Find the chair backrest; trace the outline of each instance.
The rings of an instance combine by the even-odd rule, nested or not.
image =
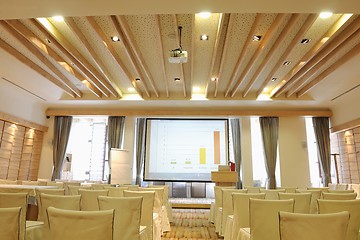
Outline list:
[[[20,238],[21,240],[25,239],[25,227],[26,223],[27,203],[27,196],[29,196],[25,193],[0,193],[0,208],[9,208],[20,207],[21,209],[20,230]],[[1,236],[0,239],[2,239]],[[1,230],[0,233],[1,235]]]
[[[138,189],[141,191],[154,191],[155,193],[154,210],[154,212],[159,213],[160,213],[163,205],[163,199],[164,189],[162,188],[142,188],[142,187]]]
[[[140,229],[141,213],[142,197],[113,197],[99,196],[98,198],[100,210],[115,209],[114,228],[114,239],[121,240],[127,240],[131,239],[138,240],[140,239],[139,230]]]
[[[65,195],[65,189],[53,189],[39,188],[35,188],[36,195],[36,199],[38,208],[38,221],[44,221],[44,214],[43,216],[44,211],[42,210],[42,206],[40,196],[41,192],[42,193],[53,195]]]
[[[260,189],[265,189],[265,187],[256,187],[250,186],[246,186],[243,188],[248,190],[248,193],[260,193]]]
[[[68,185],[67,188],[68,186],[68,191],[69,195],[79,195],[79,189],[81,189],[90,190],[91,188],[91,186],[89,185],[83,185],[85,186],[77,185]]]
[[[234,210],[233,209],[233,203],[232,194],[235,193],[247,193],[247,189],[222,189],[222,196],[223,200],[222,201],[223,203],[222,214],[221,232],[222,236],[225,232],[226,224],[227,219],[229,215],[233,215]]]
[[[310,207],[310,212],[311,214],[315,214],[318,213],[317,202],[317,200],[321,198],[322,194],[322,190],[321,189],[313,190],[299,190],[299,189],[295,191],[298,193],[306,193],[308,192],[312,194],[311,198]]]
[[[280,240],[294,240],[315,239],[338,240],[344,240],[349,220],[349,212],[341,212],[329,214],[303,214],[297,213],[279,212],[279,222]]]
[[[218,186],[214,186],[215,203],[215,213],[217,210],[217,208],[222,207],[223,203],[222,202],[222,189],[235,189],[235,187],[226,187]]]
[[[330,187],[307,187],[307,190],[321,190],[323,192],[328,192],[329,188]]]
[[[80,211],[80,206],[81,196],[79,195],[53,195],[42,193],[40,195],[40,199],[42,206],[42,215],[44,218],[44,232],[43,230],[44,239],[48,239],[49,235],[49,228],[46,210],[47,210],[48,207],[53,207],[61,209],[71,210],[75,210]]]
[[[329,200],[321,199],[319,200],[318,201],[319,209],[319,213],[322,214],[329,213],[333,213],[343,211],[348,211],[350,214],[350,219],[348,227],[347,234],[346,238],[342,238],[345,240],[352,240],[357,239],[359,233],[360,223],[360,199],[352,200]]]
[[[281,192],[285,192],[285,189],[260,189],[260,193],[265,193],[265,199],[272,200],[278,200],[279,198],[278,193]]]
[[[355,193],[356,191],[357,195],[358,193],[357,198],[360,198],[360,184],[348,184],[348,189],[354,190]]]
[[[50,240],[65,240],[92,239],[113,240],[114,211],[115,210],[93,211],[78,211],[58,209],[50,206],[47,210],[48,219],[49,223],[50,235]]]
[[[83,211],[98,211],[99,209],[98,200],[98,196],[108,196],[108,190],[91,190],[79,189],[78,191],[81,196],[81,200],[80,209]]]
[[[128,187],[128,190],[131,191],[138,191],[139,189],[139,185],[127,184],[121,184],[120,187]]]
[[[329,189],[328,192],[331,193],[339,193],[337,194],[346,193],[354,193],[355,192],[354,189],[352,189],[338,190],[339,189],[333,190]]]
[[[107,187],[110,187],[114,185],[110,184],[106,184],[94,183],[92,184],[91,185],[91,189],[96,190],[104,190],[106,186]]]
[[[249,216],[249,200],[250,198],[255,199],[265,199],[265,193],[233,193],[232,195],[233,203],[234,215],[233,230],[233,234],[231,239],[237,239],[240,228],[246,228],[250,227]]]
[[[349,200],[356,199],[357,195],[357,193],[337,193],[327,192],[329,193],[324,192],[322,193],[323,199],[332,200]]]
[[[296,193],[296,189],[298,189],[298,187],[279,187],[276,189],[285,189],[285,193]]]
[[[133,191],[125,190],[124,193],[124,197],[139,197],[139,196],[143,198],[142,202],[141,213],[141,220],[140,224],[143,226],[146,226],[147,232],[146,230],[147,235],[147,239],[151,240],[152,238],[153,240],[153,233],[152,235],[153,229],[153,212],[155,197],[155,191]]]
[[[129,187],[105,187],[105,189],[109,191],[108,196],[111,197],[124,197],[124,191],[129,189],[127,188]]]
[[[64,188],[65,190],[65,186],[64,182],[58,182],[50,181],[45,185],[50,186],[52,186],[60,188],[60,189]]]
[[[164,205],[168,202],[169,192],[169,185],[148,185],[148,188],[162,188],[164,189],[163,198],[163,205]]]
[[[20,236],[24,235],[25,229],[22,229],[21,224],[22,219],[21,215],[22,209],[21,207],[14,207],[12,208],[0,208],[0,239],[3,240],[18,240],[25,239]]]
[[[249,205],[250,209],[250,231],[252,240],[279,240],[279,234],[278,213],[279,211],[290,212],[294,211],[294,199],[284,200],[270,200],[250,199]]]
[[[290,199],[294,199],[294,213],[302,213],[306,214],[310,213],[311,194],[312,193],[281,193],[280,191],[279,195],[279,199],[281,200]]]

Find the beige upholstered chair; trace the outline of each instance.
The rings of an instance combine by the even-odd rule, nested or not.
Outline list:
[[[323,192],[328,192],[329,188],[330,187],[307,187],[307,190],[319,190]]]
[[[47,210],[48,207],[53,207],[61,209],[71,210],[75,210],[80,211],[80,206],[81,196],[79,195],[53,195],[42,193],[41,192],[40,197],[42,205],[42,209],[43,213],[42,214],[44,217],[44,226],[43,235],[45,240],[49,238],[49,228],[46,210]]]
[[[276,189],[285,189],[285,193],[296,193],[296,189],[298,189],[298,187],[279,187]]]
[[[80,209],[83,211],[98,211],[99,209],[98,200],[98,196],[108,196],[108,190],[91,190],[79,189],[78,191],[81,196],[81,202]]]
[[[311,194],[312,193],[281,193],[280,191],[279,195],[279,199],[281,200],[290,199],[294,199],[294,213],[302,213],[306,214],[310,213]]]
[[[114,235],[114,239],[121,240],[129,240],[127,239],[140,240],[140,227],[141,215],[142,197],[113,197],[99,196],[98,198],[100,210],[115,209]]]
[[[265,189],[265,187],[256,187],[250,186],[246,186],[243,188],[248,190],[248,193],[260,193],[260,189]]]
[[[165,206],[167,213],[167,215],[170,223],[171,222],[173,221],[172,213],[172,209],[171,202],[169,202],[169,185],[150,185],[147,187],[152,188],[162,188],[164,189],[163,200],[163,206]]]
[[[332,200],[349,200],[356,199],[357,195],[357,193],[337,193],[327,192],[329,193],[324,192],[323,194],[322,192],[323,199]]]
[[[346,238],[342,238],[345,240],[356,240],[359,234],[360,224],[360,199],[352,200],[327,200],[322,199],[318,200],[319,209],[319,213],[321,214],[330,213],[334,213],[342,211],[348,211],[350,214],[350,219],[348,227],[347,232]]]
[[[338,184],[333,183],[329,183],[328,186],[329,189],[327,190],[347,190],[348,188],[348,184],[342,184],[338,183]]]
[[[68,187],[68,192],[69,194],[67,195],[79,195],[79,189],[91,190],[91,186],[89,185],[81,186],[80,184],[79,186],[75,185],[70,185],[66,186]]]
[[[297,193],[307,193],[307,192],[312,194],[311,198],[310,209],[310,213],[314,214],[318,213],[317,204],[317,200],[321,198],[322,194],[322,190],[320,189],[316,189],[318,190],[296,190]]]
[[[215,229],[216,232],[220,232],[221,230],[222,209],[223,204],[222,201],[222,189],[235,189],[235,186],[227,187],[218,186],[214,186],[215,201],[214,206],[213,215],[214,219]]]
[[[265,193],[233,193],[232,196],[233,214],[234,212],[232,223],[232,227],[230,227],[231,223],[231,219],[230,221],[228,217],[226,230],[224,235],[224,239],[229,240],[231,239],[236,240],[238,237],[238,235],[240,228],[248,228],[250,227],[249,218],[249,200],[250,198],[255,199],[265,199]]]
[[[111,197],[124,197],[124,191],[129,189],[127,188],[129,187],[105,187],[105,189],[109,191],[108,196]]]
[[[95,183],[91,184],[91,189],[96,190],[103,190],[107,187],[110,187],[114,185],[110,184],[104,184]]]
[[[41,199],[40,198],[40,194],[45,193],[45,194],[56,195],[65,195],[65,189],[51,189],[35,188],[36,195],[36,199],[38,208],[38,221],[44,221],[44,216],[42,215],[44,212],[42,209]]]
[[[129,191],[138,191],[139,189],[139,185],[127,184],[123,184],[119,186],[122,187],[127,187]]]
[[[285,190],[286,189],[260,189],[260,193],[265,193],[265,199],[272,200],[278,200],[279,198],[278,194],[279,192],[283,192],[284,194]]]
[[[335,193],[339,194],[344,193],[354,193],[355,192],[354,189],[350,189],[340,190],[335,189],[337,190],[330,190],[329,188],[328,192],[331,193]]]
[[[69,240],[90,239],[113,240],[114,211],[115,210],[93,211],[78,211],[58,209],[50,206],[47,210],[48,219],[49,223],[50,235],[50,240]]]
[[[61,189],[65,189],[65,184],[62,182],[58,182],[50,181],[45,185],[50,186],[52,186],[57,187]]]
[[[124,197],[137,197],[141,196],[143,198],[141,210],[141,220],[140,224],[143,226],[146,226],[146,231],[148,240],[157,240],[161,238],[161,231],[160,226],[155,223],[156,219],[154,221],[154,218],[158,218],[158,214],[153,214],[154,203],[155,195],[155,191],[133,191],[125,190],[124,193]]]
[[[327,214],[304,214],[296,213],[280,212],[279,214],[280,240],[309,240],[313,239],[315,240],[319,239],[334,240],[344,240],[346,235],[347,228],[349,220],[349,212],[342,212]]]
[[[22,228],[21,219],[22,219],[21,215],[22,208],[20,207],[16,207],[12,208],[0,208],[0,239],[3,240],[19,240],[24,239],[20,236],[24,235],[24,233],[25,229]]]
[[[227,220],[229,215],[233,215],[233,203],[232,194],[239,193],[247,193],[247,189],[222,189],[222,199],[223,204],[222,211],[221,226],[220,235],[223,236],[224,236],[226,227],[227,227]],[[229,223],[229,225],[233,225],[231,224]]]
[[[247,240],[278,240],[280,236],[279,237],[278,211],[293,212],[294,206],[294,200],[270,200],[250,199],[250,205],[249,203],[250,211],[250,234],[242,228],[241,228],[239,233],[242,239]]]
[[[19,226],[20,232],[20,239],[23,240],[25,239],[25,230],[26,222],[27,202],[27,194],[25,193],[0,193],[0,208],[9,208],[20,207],[21,209],[20,228]],[[2,239],[1,236],[0,239]]]

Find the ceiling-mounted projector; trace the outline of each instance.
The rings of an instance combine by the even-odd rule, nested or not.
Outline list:
[[[170,63],[186,63],[188,58],[187,58],[188,56],[187,51],[184,51],[180,49],[170,50],[170,55],[168,59]]]

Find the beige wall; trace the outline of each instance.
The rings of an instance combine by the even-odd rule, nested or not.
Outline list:
[[[53,160],[53,143],[54,123],[54,117],[49,117],[51,118],[47,119],[48,130],[44,135],[42,153],[41,151],[41,156],[39,168],[38,178],[41,179],[51,179],[51,177],[53,165],[52,158]]]
[[[294,187],[305,188],[311,185],[310,182],[309,161],[308,159],[306,132],[305,117],[280,117],[279,120],[279,152],[280,164],[281,182],[281,186],[286,187]]]

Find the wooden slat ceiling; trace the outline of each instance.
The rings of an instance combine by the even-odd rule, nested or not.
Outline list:
[[[117,100],[135,94],[138,98],[146,100],[187,100],[197,97],[213,100],[255,100],[262,96],[271,97],[274,101],[286,99],[291,100],[312,99],[311,91],[330,74],[347,61],[360,53],[360,17],[356,14],[335,14],[326,19],[319,18],[318,14],[260,13],[212,13],[209,18],[202,18],[197,14],[156,14],[65,17],[63,21],[58,21],[53,18],[20,19],[0,20],[0,48],[53,84],[56,89],[61,90],[63,94],[57,101],[73,99],[80,100]],[[168,58],[170,50],[179,48],[180,38],[183,50],[188,51],[188,62],[183,64],[169,63]],[[208,41],[199,40],[202,34],[208,35]],[[116,42],[111,41],[111,36],[117,36],[120,40]],[[261,36],[260,41],[254,41],[253,36]],[[21,81],[33,81],[25,76]],[[30,91],[37,91],[28,86],[23,84]],[[309,39],[309,43],[300,43],[305,39]],[[182,27],[180,36],[178,27]],[[36,88],[42,87],[38,84]]]

